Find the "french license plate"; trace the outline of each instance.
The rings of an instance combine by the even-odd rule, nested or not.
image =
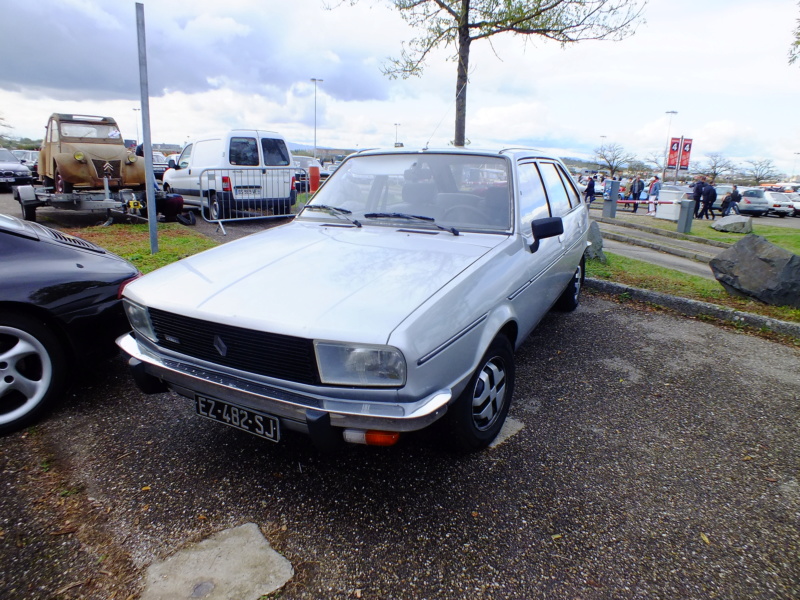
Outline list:
[[[0,182],[6,183],[7,182],[14,182],[14,178],[0,178]]]
[[[275,442],[280,441],[280,430],[279,421],[276,417],[252,410],[233,405],[220,400],[203,396],[195,396],[195,406],[197,414],[201,416],[247,432],[262,438]]]

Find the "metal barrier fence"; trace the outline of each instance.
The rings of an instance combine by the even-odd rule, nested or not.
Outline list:
[[[185,204],[199,206],[202,218],[209,223],[216,223],[225,234],[223,222],[283,217],[294,214],[297,201],[296,174],[306,170],[293,167],[239,167],[228,169],[203,169],[196,178],[197,196],[188,195],[181,189]],[[305,178],[308,182],[308,172]]]

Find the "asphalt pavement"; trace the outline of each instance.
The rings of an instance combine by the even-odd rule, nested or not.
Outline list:
[[[143,395],[134,387],[121,357],[103,364],[76,384],[57,410],[36,427],[0,439],[0,597],[12,599],[177,597],[153,595],[148,568],[236,529],[259,535],[291,565],[292,576],[271,598],[537,599],[742,598],[797,599],[800,578],[800,350],[648,305],[612,302],[588,289],[575,313],[550,313],[517,353],[517,387],[511,411],[512,434],[494,448],[467,457],[449,453],[435,430],[405,436],[395,448],[346,447],[336,455],[320,455],[304,437],[289,434],[277,445],[196,417],[191,402],[173,394]],[[184,598],[231,598],[207,554],[193,561],[197,574]]]

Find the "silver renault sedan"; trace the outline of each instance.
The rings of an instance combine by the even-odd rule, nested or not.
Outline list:
[[[556,158],[533,149],[369,150],[348,157],[292,222],[222,246],[155,271],[125,287],[124,303],[133,331],[117,341],[129,356],[132,375],[143,391],[153,393],[171,389],[191,399],[198,415],[275,442],[288,430],[306,433],[323,449],[343,442],[391,446],[401,434],[437,424],[459,450],[471,451],[486,447],[501,430],[512,400],[515,376],[514,351],[553,306],[569,312],[577,307],[584,276],[584,252],[587,245],[588,211],[567,168]]]

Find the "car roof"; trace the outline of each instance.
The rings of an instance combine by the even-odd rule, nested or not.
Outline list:
[[[449,154],[469,156],[484,156],[488,155],[501,156],[508,156],[514,158],[542,158],[552,160],[560,160],[560,157],[535,148],[513,147],[479,148],[448,147],[442,148],[423,148],[419,149],[403,148],[393,148],[378,148],[363,150],[351,155],[351,156],[377,155],[396,154],[400,155],[419,154]]]

